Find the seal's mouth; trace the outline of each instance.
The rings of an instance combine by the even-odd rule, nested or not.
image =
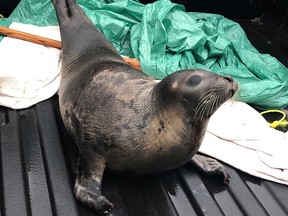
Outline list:
[[[232,98],[234,95],[236,91],[237,90],[232,90],[234,89],[230,90],[229,89],[228,96],[230,98]]]

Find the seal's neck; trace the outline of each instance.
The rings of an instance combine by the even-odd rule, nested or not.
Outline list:
[[[150,93],[151,109],[152,114],[153,112],[153,116],[157,116],[157,120],[155,120],[160,122],[160,125],[164,123],[172,126],[172,124],[176,131],[176,129],[182,131],[182,129],[187,128],[188,124],[189,124],[190,120],[189,116],[187,116],[187,112],[186,110],[182,105],[178,96],[172,92],[171,92],[166,88],[165,83],[162,82],[162,81],[157,84],[153,88]]]
[[[156,84],[152,90],[152,97],[157,105],[162,108],[174,106],[180,101],[179,94],[177,94],[177,91],[173,91],[173,89],[171,89],[170,83],[165,79]]]

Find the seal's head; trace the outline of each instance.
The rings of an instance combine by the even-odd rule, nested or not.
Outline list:
[[[187,116],[189,116],[191,121],[202,119],[209,119],[214,112],[219,108],[219,106],[229,99],[234,95],[238,88],[238,83],[229,76],[218,75],[215,73],[203,70],[196,70],[190,69],[188,70],[184,70],[178,71],[168,76],[161,81],[156,88],[157,95],[162,107],[169,106],[177,105],[181,105],[185,109]]]

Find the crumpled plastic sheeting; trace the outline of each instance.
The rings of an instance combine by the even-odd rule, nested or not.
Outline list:
[[[133,26],[131,33],[131,42],[134,53],[140,60],[143,71],[158,78],[162,78],[176,70],[190,68],[201,68],[210,70],[220,74],[228,74],[235,78],[240,84],[239,99],[261,107],[269,108],[282,107],[288,104],[288,70],[278,61],[269,55],[262,55],[251,45],[242,29],[238,24],[219,15],[199,13],[187,13],[183,11],[183,7],[173,4],[166,0],[161,0],[144,8],[142,23]]]
[[[79,0],[78,3],[84,10],[89,17],[114,45],[122,55],[135,57],[140,60],[143,72],[160,79],[177,70],[189,68],[199,68],[211,70],[219,74],[228,74],[235,78],[240,84],[240,89],[237,98],[242,101],[247,102],[264,109],[273,108],[281,108],[288,105],[288,70],[276,59],[269,55],[261,54],[251,45],[240,25],[220,15],[201,13],[184,12],[184,7],[170,2],[170,0],[159,0],[151,4],[144,5],[132,0],[114,0],[109,1],[99,0]],[[57,24],[54,10],[49,0],[22,0],[8,20],[34,24],[41,26]]]

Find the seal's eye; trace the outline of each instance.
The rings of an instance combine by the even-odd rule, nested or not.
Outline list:
[[[195,86],[201,83],[202,79],[201,77],[197,76],[192,76],[188,81],[188,82],[191,86]]]

